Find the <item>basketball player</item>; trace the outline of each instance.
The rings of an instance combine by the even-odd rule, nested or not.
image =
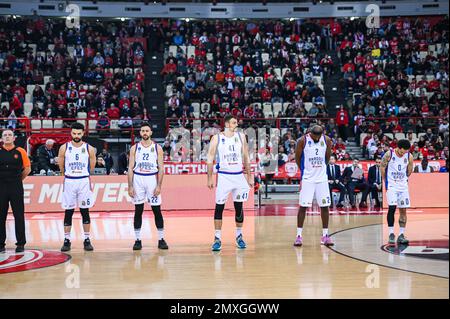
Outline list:
[[[164,222],[161,210],[161,189],[164,175],[163,148],[151,140],[152,132],[150,125],[144,121],[140,129],[141,142],[132,146],[130,150],[128,176],[128,189],[129,195],[133,200],[135,206],[134,225],[136,239],[132,250],[142,250],[142,245],[140,232],[142,224],[142,216],[144,209],[144,202],[150,203],[154,216],[159,238],[158,245],[158,249],[168,249],[168,245],[164,239]]]
[[[399,208],[400,215],[399,219],[400,233],[397,239],[397,244],[402,245],[408,245],[409,243],[404,234],[407,219],[406,212],[406,208],[410,207],[410,202],[408,186],[408,178],[411,174],[413,170],[413,156],[409,152],[411,145],[409,141],[405,139],[398,141],[397,146],[394,150],[389,151],[383,156],[381,164],[381,175],[385,182],[387,200],[388,202],[388,210],[387,219],[389,230],[389,245],[395,245],[394,223],[395,221],[394,215],[397,207]]]
[[[297,144],[295,156],[296,162],[301,171],[300,192],[300,206],[297,221],[297,236],[293,246],[303,246],[303,241],[302,232],[307,208],[312,206],[314,196],[319,206],[320,206],[323,230],[323,234],[321,238],[321,245],[330,246],[334,245],[328,234],[329,212],[329,207],[331,203],[326,166],[330,159],[332,144],[331,139],[323,134],[323,128],[318,125],[314,125],[311,129],[309,134],[302,136]]]
[[[62,198],[62,207],[65,211],[64,224],[64,232],[65,239],[61,251],[70,251],[71,247],[70,235],[72,224],[72,219],[75,208],[78,206],[81,212],[84,234],[84,250],[89,251],[94,250],[89,238],[90,232],[90,223],[89,208],[94,207],[94,199],[90,181],[90,170],[95,167],[96,161],[96,149],[81,140],[84,134],[84,125],[80,123],[74,123],[71,127],[71,141],[66,143],[59,148],[59,159],[58,163],[60,168],[61,174],[65,176],[64,180]]]
[[[221,240],[222,218],[225,205],[229,195],[231,193],[233,197],[235,211],[236,233],[236,246],[241,249],[246,249],[246,244],[243,239],[242,229],[244,220],[243,203],[248,200],[249,192],[253,186],[248,149],[248,145],[244,134],[237,132],[238,124],[237,119],[231,115],[227,115],[224,119],[225,125],[225,131],[213,136],[211,140],[207,158],[208,170],[208,175],[207,184],[209,189],[213,189],[215,184],[213,180],[213,170],[214,160],[217,155],[216,166],[218,172],[216,192],[216,202],[214,218],[215,234],[215,238],[212,247],[213,251],[221,251]],[[245,167],[245,173],[244,175],[243,166]]]

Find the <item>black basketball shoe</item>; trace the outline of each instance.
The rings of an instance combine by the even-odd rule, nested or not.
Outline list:
[[[71,243],[69,239],[65,239],[62,248],[61,246],[61,251],[64,252],[70,251],[71,249]]]
[[[136,240],[133,247],[133,250],[141,250],[142,248],[142,244],[141,240]]]
[[[88,238],[84,240],[84,250],[87,251],[92,251],[94,250],[93,246],[92,246],[89,238]]]
[[[158,248],[161,249],[167,250],[168,248],[168,246],[164,239],[162,239],[158,241]]]

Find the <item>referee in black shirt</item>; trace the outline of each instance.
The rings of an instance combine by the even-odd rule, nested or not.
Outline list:
[[[17,253],[23,252],[26,241],[24,211],[24,191],[22,181],[28,176],[31,171],[31,164],[26,152],[23,148],[17,147],[14,144],[15,139],[13,131],[9,129],[5,129],[0,136],[3,144],[0,148],[0,253],[5,252],[6,230],[6,222],[9,205],[10,204],[15,218],[16,248]]]

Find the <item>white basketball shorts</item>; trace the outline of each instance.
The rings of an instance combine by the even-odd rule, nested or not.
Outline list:
[[[228,199],[229,194],[231,193],[233,197],[233,202],[245,202],[248,200],[250,188],[246,179],[243,173],[238,174],[222,173],[217,173],[218,177],[216,192],[216,204],[225,204]]]
[[[135,205],[142,204],[148,202],[152,206],[158,206],[162,204],[161,194],[154,196],[154,192],[157,186],[157,175],[139,175],[135,173],[133,177],[133,186],[135,194],[133,198],[133,202]]]
[[[94,206],[95,202],[94,195],[92,190],[92,186],[89,177],[79,178],[69,178],[65,177],[63,185],[62,202],[62,207],[64,210],[71,209],[75,209],[76,207],[83,208],[90,208]]]
[[[409,208],[410,206],[410,202],[409,191],[407,190],[403,190],[399,191],[394,188],[388,188],[386,192],[387,199],[389,207],[390,206],[396,206],[399,208]]]
[[[329,186],[327,181],[318,183],[307,181],[301,181],[301,188],[300,192],[299,201],[300,206],[305,207],[311,207],[313,202],[314,196],[317,202],[320,207],[327,207],[331,205],[331,200],[330,195]]]

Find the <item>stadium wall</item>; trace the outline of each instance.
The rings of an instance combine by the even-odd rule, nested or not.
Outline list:
[[[380,1],[342,2],[336,2],[332,4],[325,2],[314,5],[310,2],[275,3],[266,5],[255,3],[220,3],[215,6],[211,3],[169,3],[165,4],[149,2],[148,6],[141,2],[105,2],[99,1],[95,3],[86,1],[70,1],[71,7],[67,7],[66,1],[48,0],[41,2],[37,0],[0,0],[0,14],[7,15],[31,15],[36,14],[42,16],[60,17],[64,18],[70,15],[74,16],[73,5],[77,6],[80,18],[152,18],[162,18],[231,19],[240,18],[263,19],[272,18],[319,18],[342,17],[367,17],[373,10],[367,7],[374,4],[378,6],[380,17],[398,16],[400,12],[402,16],[435,15],[449,14],[449,3],[445,0],[429,0],[421,1],[417,0],[391,1],[384,3]]]

